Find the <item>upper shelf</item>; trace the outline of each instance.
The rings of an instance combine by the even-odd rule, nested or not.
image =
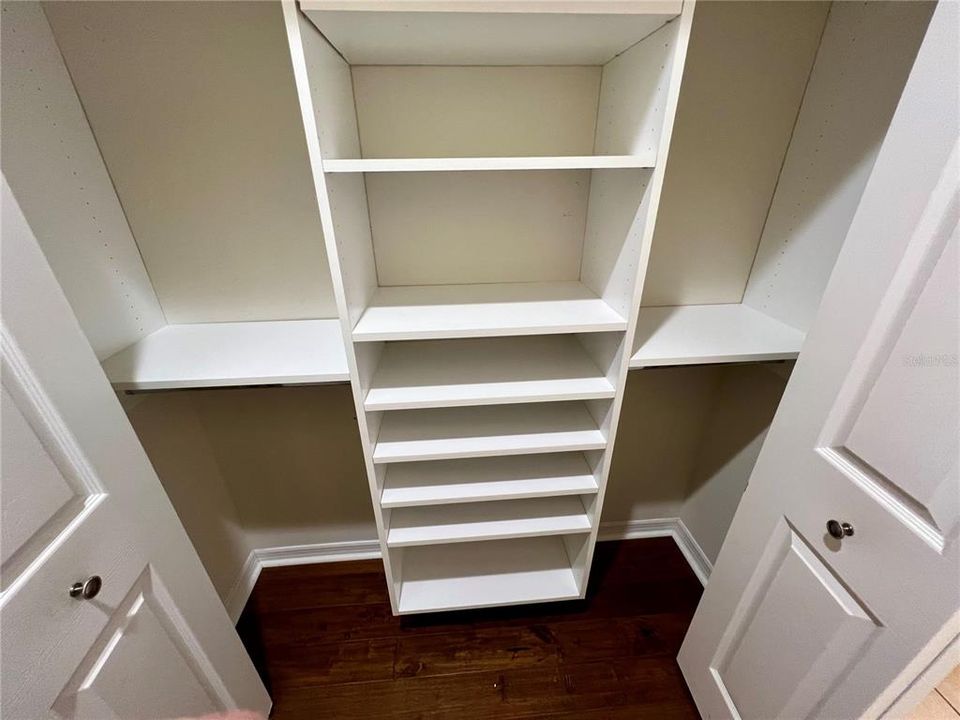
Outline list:
[[[590,0],[555,2],[540,0],[509,0],[422,2],[416,0],[372,1],[300,0],[301,9],[351,65],[602,65],[682,12],[681,0],[650,0],[624,1]]]
[[[427,158],[375,158],[353,159],[325,159],[323,163],[324,171],[330,173],[414,172],[533,170],[598,169],[652,168],[655,164],[655,152],[644,155],[546,156],[508,157]]]
[[[392,411],[385,414],[373,452],[374,463],[411,462],[422,460],[436,460],[594,450],[606,448],[606,437],[582,401],[482,407]]]
[[[579,281],[563,282],[383,287],[378,289],[353,331],[353,341],[410,340],[588,332],[621,331],[626,329],[627,321]]]
[[[245,322],[168,325],[105,360],[103,367],[111,383],[119,390],[147,390],[271,384],[294,384],[350,381],[339,320],[298,320],[292,321]]]
[[[804,339],[804,333],[743,304],[720,304],[640,308],[635,341],[636,351],[631,360],[630,367],[635,368],[655,366],[701,364],[793,359],[798,356]]]
[[[486,339],[419,341],[390,344],[385,348],[376,373],[364,400],[364,406],[367,411],[512,403],[612,398],[616,389],[588,356],[574,336],[558,335]]]

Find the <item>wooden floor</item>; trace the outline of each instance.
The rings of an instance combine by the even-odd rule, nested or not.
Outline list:
[[[574,718],[588,720],[699,718],[674,659],[703,589],[670,538],[599,543],[587,601],[581,601],[397,618],[392,616],[379,560],[264,569],[237,628],[272,693],[275,720],[375,718],[455,718],[465,720],[488,718]]]

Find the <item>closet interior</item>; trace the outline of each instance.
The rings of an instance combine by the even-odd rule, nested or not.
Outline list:
[[[762,440],[762,429],[728,449],[716,445],[732,415],[769,418],[811,323],[932,10],[932,3],[700,3],[672,0],[613,3],[489,3],[492,13],[432,2],[286,0],[282,3],[5,3],[3,9],[3,171],[110,381],[130,409],[174,390],[350,383],[359,438],[366,481],[342,492],[367,492],[395,614],[584,598],[601,523],[680,516],[713,558]],[[677,488],[675,505],[642,518],[648,485],[637,480],[650,465],[678,471],[657,481]],[[674,446],[652,442],[657,422],[674,416],[687,440]],[[209,531],[177,506],[201,556]],[[282,495],[287,477],[263,477],[270,491]],[[307,483],[325,483],[324,466],[308,469]],[[675,447],[703,457],[662,458]]]

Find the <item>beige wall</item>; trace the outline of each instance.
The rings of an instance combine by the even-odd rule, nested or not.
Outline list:
[[[685,499],[687,481],[694,468],[699,447],[720,378],[719,368],[714,367],[691,368],[654,368],[630,372],[628,379],[602,517],[603,522],[623,522],[634,520],[678,517]]]
[[[127,413],[221,596],[230,589],[251,549],[377,539],[349,385],[198,390],[140,395]],[[711,560],[715,559],[786,381],[763,364],[650,369],[630,372],[602,520],[605,524],[647,519],[682,517]]]
[[[194,406],[192,393],[176,392],[138,395],[125,403],[128,415],[166,491],[220,596],[226,597],[250,551],[251,547],[231,493],[217,463],[207,435]]]
[[[231,492],[250,544],[256,548],[377,538],[350,387],[342,385],[216,390],[191,393],[214,458]]]
[[[715,561],[757,458],[764,438],[775,413],[787,381],[784,365],[746,364],[718,368],[718,381],[694,463],[684,491],[685,497],[679,515],[711,562]]]

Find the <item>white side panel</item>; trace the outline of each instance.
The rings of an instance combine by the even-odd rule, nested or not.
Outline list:
[[[298,18],[310,93],[313,103],[313,113],[323,158],[353,158],[361,156],[351,74],[351,68],[310,22],[298,13]]]
[[[357,66],[352,71],[363,157],[384,158],[586,155],[592,154],[601,71],[599,67],[461,67]]]
[[[366,181],[378,276],[381,286],[577,280],[579,272],[590,175],[589,171],[516,171],[510,172],[383,174],[367,175]]]
[[[829,9],[830,2],[748,2],[705,2],[697,8],[683,80],[649,268],[644,285],[643,305],[740,303]]]
[[[164,317],[99,150],[39,2],[5,2],[2,13],[2,165],[4,173],[98,358],[105,358],[164,325]]]
[[[895,2],[839,3],[833,4],[781,174],[743,300],[755,308],[801,330],[808,330],[848,229],[913,62],[933,7],[931,3]]]
[[[67,2],[44,6],[122,202],[169,323],[299,319],[336,316],[319,219],[310,189],[310,176],[279,6],[271,3],[127,3]]]
[[[378,475],[372,460],[372,443],[379,430],[379,418],[363,412],[364,387],[375,369],[380,350],[379,346],[358,356],[352,341],[352,330],[377,287],[376,271],[370,234],[364,179],[359,175],[326,176],[323,170],[324,152],[319,139],[318,120],[334,124],[338,129],[336,136],[355,157],[359,149],[359,138],[353,146],[350,120],[337,116],[323,120],[327,112],[315,109],[309,66],[319,52],[330,72],[313,77],[343,90],[327,94],[321,89],[319,97],[337,97],[340,101],[331,104],[330,112],[354,116],[351,84],[344,82],[343,70],[347,63],[337,66],[324,38],[300,12],[294,0],[282,0],[282,11],[307,146],[316,204],[320,214],[347,362],[351,377],[351,388],[371,499],[380,497],[382,475]],[[393,610],[398,608],[400,557],[396,561],[383,563]],[[382,551],[386,548],[385,514],[374,501],[373,512]]]
[[[366,190],[364,177],[360,175],[326,175],[326,188],[336,244],[346,303],[346,320],[351,327],[358,321],[369,303],[378,286],[376,261],[373,248]]]
[[[624,317],[630,317],[641,261],[643,235],[649,212],[651,198],[648,186],[652,173],[648,170],[608,170],[592,172],[581,268],[581,281]]]
[[[594,150],[596,154],[647,154],[657,152],[661,130],[664,121],[668,87],[671,76],[671,69],[680,23],[678,19],[670,23],[605,64],[603,72],[597,121],[597,133]]]

